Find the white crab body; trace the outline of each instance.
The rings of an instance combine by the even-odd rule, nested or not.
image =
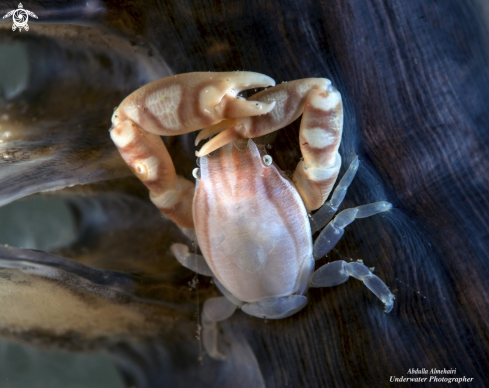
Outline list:
[[[215,276],[234,297],[243,302],[255,302],[270,298],[292,295],[298,288],[298,279],[301,267],[306,259],[312,259],[312,242],[311,231],[306,209],[299,194],[291,182],[281,174],[273,164],[267,166],[263,161],[262,156],[253,141],[249,141],[247,146],[242,151],[233,144],[229,144],[216,151],[213,156],[207,156],[200,159],[200,176],[194,197],[193,214],[199,245],[208,264]]]

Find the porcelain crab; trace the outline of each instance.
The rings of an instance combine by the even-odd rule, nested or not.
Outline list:
[[[307,303],[305,293],[309,287],[329,287],[343,283],[351,276],[361,280],[385,305],[385,312],[391,312],[394,297],[382,280],[360,262],[333,261],[314,271],[315,260],[324,257],[335,245],[344,233],[344,227],[357,218],[366,217],[392,209],[389,202],[378,202],[344,210],[334,217],[358,168],[359,162],[356,156],[326,204],[339,172],[341,160],[338,150],[342,135],[343,115],[341,95],[327,79],[314,78],[292,81],[275,86],[274,80],[264,75],[250,72],[230,72],[226,73],[191,73],[172,76],[155,81],[130,94],[113,113],[111,137],[128,165],[150,191],[150,198],[162,213],[184,228],[195,230],[199,246],[203,256],[193,253],[184,244],[174,244],[171,248],[178,262],[201,275],[211,276],[224,296],[210,299],[204,303],[202,317],[204,346],[211,357],[223,358],[217,347],[217,323],[231,316],[237,308],[252,316],[270,319],[285,318],[301,310]],[[256,145],[251,139],[285,127],[301,115],[300,146],[303,158],[299,163],[291,181],[281,171],[262,147]],[[200,158],[200,169],[194,169],[197,185],[176,175],[173,163],[160,136],[178,135],[203,128],[195,143],[217,134],[196,153]],[[272,86],[246,99],[237,96],[242,90]],[[324,228],[313,245],[312,233]],[[310,219],[307,213],[320,208]]]

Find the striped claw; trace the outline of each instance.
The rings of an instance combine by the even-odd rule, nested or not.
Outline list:
[[[242,90],[275,85],[275,81],[266,75],[250,72],[226,72],[220,73],[202,72],[182,74],[168,77],[150,83],[137,90],[127,97],[115,111],[112,117],[113,128],[123,121],[129,120],[146,131],[154,134],[167,136],[183,134],[216,124],[223,120],[264,114],[273,109],[274,104],[261,101],[246,100],[237,96]]]
[[[330,80],[319,78],[310,78],[283,83],[253,95],[249,99],[253,101],[261,102],[265,104],[276,104],[274,108],[267,114],[244,117],[225,121],[203,129],[196,139],[196,144],[202,140],[210,137],[218,133],[218,135],[205,144],[196,155],[200,157],[206,155],[211,152],[230,142],[245,138],[253,138],[265,135],[282,128],[294,121],[303,113],[306,101],[310,92],[316,89],[325,92],[333,90]]]

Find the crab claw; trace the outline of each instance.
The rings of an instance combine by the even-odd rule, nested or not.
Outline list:
[[[167,136],[183,134],[216,124],[224,120],[265,114],[272,110],[275,104],[261,101],[246,100],[237,96],[241,91],[249,89],[275,85],[275,80],[265,75],[252,72],[225,72],[221,73],[201,72],[183,74],[167,77],[150,83],[137,90],[127,97],[115,111],[112,117],[113,127],[125,120],[129,120],[150,133]]]
[[[233,141],[245,138],[253,138],[265,135],[286,126],[298,118],[303,112],[307,97],[313,90],[318,90],[324,92],[328,95],[336,90],[332,87],[330,80],[322,78],[309,78],[280,84],[276,86],[260,92],[250,97],[251,101],[265,103],[275,107],[268,114],[249,116],[227,120],[207,128],[203,129],[196,139],[196,144],[202,140],[218,133],[218,135],[203,145],[196,155],[201,157]]]

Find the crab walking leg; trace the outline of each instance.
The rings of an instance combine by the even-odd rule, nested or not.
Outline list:
[[[330,90],[312,90],[308,95],[300,127],[300,146],[303,158],[298,164],[293,176],[293,181],[303,200],[306,207],[309,211],[319,208],[327,198],[337,178],[341,165],[341,157],[338,152],[342,134],[343,122],[343,112],[341,94],[335,89],[331,88]]]
[[[334,261],[323,266],[313,273],[310,284],[311,287],[332,287],[346,282],[350,276],[362,281],[385,305],[385,312],[388,313],[392,310],[395,297],[394,296],[382,280],[371,272],[366,266],[358,262],[348,263],[344,261]]]
[[[123,158],[133,172],[145,185],[150,191],[150,198],[162,213],[179,225],[188,229],[194,229],[192,211],[192,204],[195,185],[191,182],[177,175],[171,158],[161,138],[155,135],[146,132],[129,120],[124,120],[111,129],[111,137]]]
[[[154,81],[142,87],[126,97],[113,114],[112,119],[113,127],[124,121],[130,120],[146,131],[154,134],[167,136],[185,134],[218,123],[225,119],[253,116],[267,113],[275,106],[274,102],[249,101],[242,98],[237,98],[237,94],[243,90],[274,85],[275,81],[266,75],[250,72],[225,72],[221,73],[198,72],[171,76]]]
[[[217,359],[225,359],[226,357],[218,351],[218,329],[217,322],[218,322],[228,319],[233,314],[237,307],[236,305],[230,302],[225,296],[221,297],[217,297],[209,299],[204,303],[202,315],[203,337],[203,341],[204,347],[210,357]]]
[[[307,97],[310,92],[315,89],[328,92],[334,89],[331,85],[331,81],[323,78],[309,78],[283,83],[276,86],[252,95],[249,100],[266,104],[274,104],[274,108],[269,113],[234,119],[227,122],[203,129],[197,138],[196,143],[217,133],[220,133],[205,144],[196,155],[201,157],[227,144],[240,139],[259,137],[280,129],[286,126],[297,119],[303,112]]]
[[[314,213],[310,219],[311,225],[311,233],[314,233],[325,226],[335,215],[346,194],[347,190],[353,179],[358,169],[359,163],[358,156],[355,156],[352,162],[337,186],[334,191],[330,200],[325,203],[316,213]]]
[[[346,209],[339,213],[322,231],[314,243],[313,254],[314,259],[318,260],[323,257],[334,248],[344,233],[344,228],[351,223],[357,218],[366,218],[389,210],[393,207],[389,202],[381,201],[352,208]]]
[[[189,252],[189,248],[184,244],[176,243],[172,244],[170,248],[173,254],[180,263],[180,264],[189,269],[201,275],[208,276],[215,276],[202,255],[194,254]]]

